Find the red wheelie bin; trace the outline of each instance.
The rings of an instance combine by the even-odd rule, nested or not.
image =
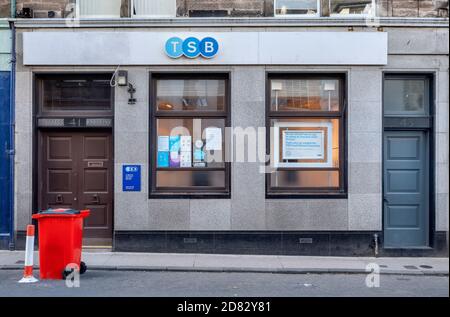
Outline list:
[[[81,262],[82,239],[83,233],[83,219],[89,216],[90,210],[56,209],[48,209],[33,215],[32,218],[38,221],[39,256],[40,268],[40,279],[65,279],[73,270],[78,268],[81,275],[85,272],[87,268],[84,262]]]

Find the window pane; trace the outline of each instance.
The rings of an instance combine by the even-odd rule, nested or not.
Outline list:
[[[283,187],[306,188],[339,188],[339,171],[321,171],[319,170],[315,171],[311,171],[278,171],[271,174],[271,187]]]
[[[303,119],[299,118],[291,119],[275,119],[271,120],[271,124],[274,129],[273,138],[271,141],[271,150],[273,154],[273,166],[278,167],[315,168],[338,168],[340,164],[339,147],[339,119]]]
[[[157,110],[162,111],[224,111],[226,102],[225,92],[226,84],[226,80],[203,80],[189,79],[185,80],[181,79],[177,80],[165,79],[157,80],[156,94],[157,104]]]
[[[134,0],[133,2],[134,6],[134,10],[133,14],[139,16],[169,16],[173,17],[176,16],[176,0]]]
[[[395,114],[399,115],[404,114],[406,115],[411,114],[425,114],[428,110],[428,99],[426,85],[427,81],[423,79],[386,79],[384,89],[384,108],[385,114]]]
[[[335,79],[271,79],[271,111],[339,111],[340,101],[340,81]]]
[[[304,14],[313,15],[317,14],[318,10],[318,0],[276,0],[276,4],[275,11],[276,15],[297,15]]]
[[[170,187],[174,188],[181,187],[216,187],[225,188],[225,171],[157,171],[157,187]]]
[[[78,77],[72,77],[68,76],[63,78],[47,79],[42,79],[42,96],[41,103],[45,111],[56,110],[107,110],[111,108],[112,98],[112,89],[110,85],[110,76],[97,77],[90,79],[82,79]]]
[[[168,119],[157,119],[157,167],[164,168],[177,168],[196,167],[200,168],[209,167],[224,167],[224,152],[225,146],[224,139],[225,119],[174,118]]]
[[[369,14],[372,9],[372,0],[330,0],[330,6],[332,14],[347,15],[356,14]]]
[[[79,5],[79,11],[81,17],[120,17],[121,0],[78,0],[77,4]]]

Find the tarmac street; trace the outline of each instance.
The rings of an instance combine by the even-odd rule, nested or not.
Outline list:
[[[20,284],[16,282],[22,277],[24,251],[0,251],[0,296],[92,296],[211,297],[264,297],[375,296],[449,296],[448,258],[405,258],[324,257],[290,256],[192,254],[136,253],[104,252],[84,252],[82,256],[88,267],[87,272],[80,276],[79,283],[47,280],[42,280],[34,284]],[[34,252],[34,275],[39,278],[39,265],[38,252]]]
[[[367,274],[310,274],[242,273],[185,272],[129,271],[114,271],[92,270],[81,276],[79,287],[68,287],[63,280],[53,281],[45,280],[32,284],[20,284],[16,282],[21,278],[22,270],[0,270],[0,296],[65,297],[77,296],[102,297],[108,296],[121,297],[264,297],[326,297],[333,296],[344,297],[357,296],[367,297],[380,296],[385,297],[389,296],[410,297],[420,296],[431,297],[449,297],[449,276],[407,275],[381,275],[379,281],[379,287],[368,287],[366,283]]]

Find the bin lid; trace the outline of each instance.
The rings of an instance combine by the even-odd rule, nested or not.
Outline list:
[[[32,216],[33,219],[38,219],[44,217],[56,217],[60,216],[67,217],[80,217],[84,218],[90,215],[90,210],[85,210],[65,209],[59,208],[61,209],[56,209],[48,208],[50,209],[40,211]]]
[[[48,215],[59,215],[63,214],[72,215],[80,214],[80,212],[79,210],[71,209],[65,209],[59,208],[61,209],[56,209],[48,208],[50,209],[40,211],[39,214]]]

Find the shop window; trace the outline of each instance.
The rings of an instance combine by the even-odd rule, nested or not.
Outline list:
[[[113,89],[110,84],[111,74],[48,74],[37,76],[37,102],[41,113],[54,113],[68,111],[111,111],[113,102]]]
[[[121,9],[122,0],[77,0],[77,16],[83,18],[119,18]]]
[[[133,17],[176,17],[176,0],[132,0],[132,9]]]
[[[151,197],[169,197],[173,196],[182,197],[229,197],[230,188],[229,165],[225,159],[225,129],[229,124],[229,91],[227,74],[152,74],[151,87],[152,94],[151,103],[151,173],[150,177],[151,191]]]
[[[271,169],[267,176],[267,196],[272,197],[315,196],[321,195],[346,196],[345,125],[344,77],[339,75],[327,76],[318,75],[270,74],[268,86],[270,96],[269,101],[267,118],[268,130],[267,135],[270,140]]]
[[[367,15],[374,15],[375,5],[375,0],[330,0],[330,11],[332,16],[341,16],[346,17],[350,16]]]
[[[320,0],[275,0],[275,16],[281,17],[286,16],[294,16],[298,15],[305,16],[318,16],[320,11]]]
[[[429,112],[430,97],[429,99],[429,77],[408,75],[399,76],[393,75],[389,75],[385,77],[384,84],[384,114],[393,116],[398,115],[405,115],[410,116],[419,115],[427,115]]]

